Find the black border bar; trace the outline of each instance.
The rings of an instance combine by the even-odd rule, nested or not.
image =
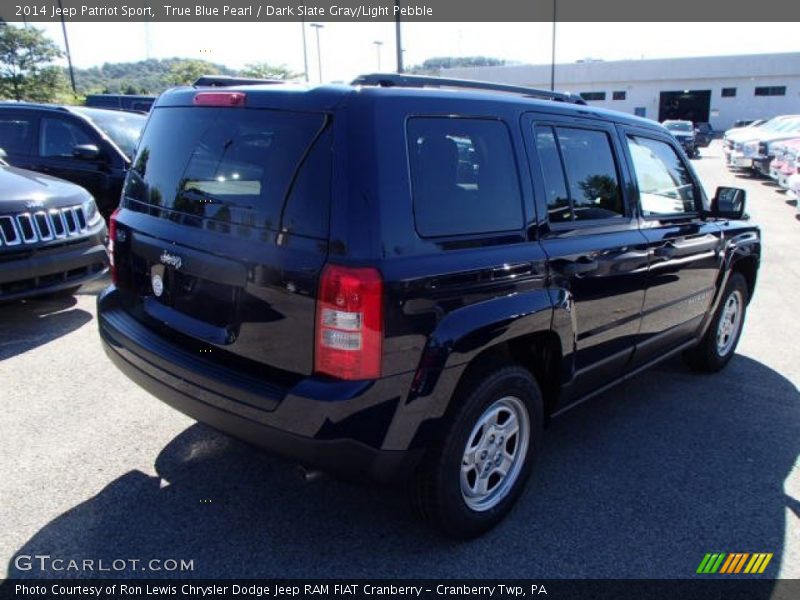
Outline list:
[[[617,0],[475,0],[149,0],[17,0],[3,0],[0,4],[0,18],[9,22],[40,22],[61,20],[59,8],[63,7],[65,21],[79,22],[286,22],[303,20],[325,22],[375,22],[400,20],[410,22],[549,22],[554,20],[554,8],[559,22],[744,22],[773,21],[778,14],[782,21],[800,21],[800,2],[781,3],[779,12],[764,10],[764,5],[754,2],[731,2],[727,0]],[[602,28],[598,26],[598,35],[602,35]]]

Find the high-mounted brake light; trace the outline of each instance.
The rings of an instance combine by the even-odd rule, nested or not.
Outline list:
[[[324,268],[320,282],[316,313],[315,342],[315,371],[346,380],[374,379],[380,376],[383,329],[383,285],[381,276],[377,270],[372,268],[352,268],[329,264]]]
[[[120,208],[114,210],[109,219],[108,238],[108,245],[109,263],[112,282],[117,285],[118,282],[118,275],[115,264],[114,252],[117,233],[117,219]]]
[[[195,95],[193,101],[195,106],[231,107],[239,107],[244,106],[245,102],[246,94],[242,92],[237,92],[226,91],[222,92],[200,92]]]

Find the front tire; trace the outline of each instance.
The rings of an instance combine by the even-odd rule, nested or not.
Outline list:
[[[506,516],[523,490],[533,468],[542,436],[543,410],[542,396],[536,381],[528,370],[518,366],[507,366],[494,371],[477,381],[463,397],[454,397],[459,406],[450,420],[441,442],[429,450],[412,483],[411,492],[412,504],[421,518],[450,537],[461,539],[473,538],[489,530]]]
[[[748,286],[743,274],[734,272],[731,276],[725,288],[722,298],[712,321],[700,343],[696,346],[684,352],[683,357],[688,366],[694,370],[702,372],[716,372],[726,366],[733,356],[740,337],[746,314],[748,299]]]

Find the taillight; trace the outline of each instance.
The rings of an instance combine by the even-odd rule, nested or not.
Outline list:
[[[242,92],[235,92],[228,91],[224,92],[200,92],[195,95],[193,101],[194,105],[199,106],[228,107],[237,107],[244,106],[246,95]]]
[[[117,233],[117,217],[120,210],[119,208],[114,210],[109,219],[108,240],[108,244],[109,262],[112,281],[116,285],[118,282],[118,276],[115,264],[114,251]]]
[[[329,264],[324,268],[320,283],[316,311],[315,352],[315,371],[348,380],[373,379],[380,376],[383,329],[383,285],[380,273],[374,268],[353,268]]]

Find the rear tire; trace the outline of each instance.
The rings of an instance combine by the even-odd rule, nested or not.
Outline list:
[[[523,490],[532,470],[542,437],[543,405],[541,393],[535,380],[529,371],[519,366],[507,366],[494,371],[480,379],[461,397],[454,397],[459,406],[450,419],[441,441],[427,452],[411,484],[411,501],[416,513],[426,522],[450,537],[458,539],[474,538],[489,530],[506,516]]]
[[[748,286],[743,274],[735,272],[731,276],[725,288],[719,305],[713,319],[700,343],[696,346],[682,353],[684,360],[691,369],[702,372],[715,372],[724,368],[733,356],[741,334],[746,314],[748,298]]]

